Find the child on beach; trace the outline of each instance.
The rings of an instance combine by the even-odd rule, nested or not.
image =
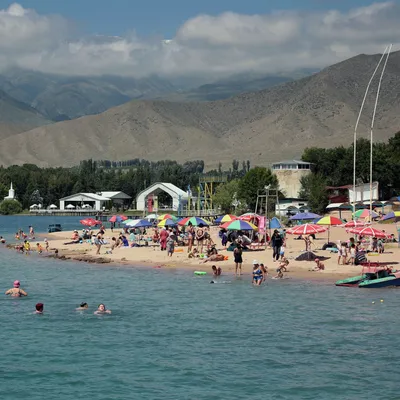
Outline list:
[[[41,243],[37,243],[37,247],[36,245],[37,249],[37,251],[40,255],[43,251],[43,249],[41,245],[39,244]]]
[[[340,261],[342,261],[342,264],[345,265],[347,261],[347,248],[346,243],[340,243],[340,245],[338,249],[338,265],[340,265]]]
[[[314,269],[314,271],[321,271],[325,269],[325,268],[324,264],[320,261],[321,260],[317,258],[313,261],[315,261],[316,265]]]
[[[349,262],[351,265],[355,265],[356,252],[356,248],[355,244],[352,244],[350,248],[350,258]]]
[[[280,257],[282,261],[285,257],[285,245],[283,244],[280,250]]]
[[[217,277],[221,275],[222,271],[221,267],[217,267],[214,265],[212,266],[213,276],[216,277]]]
[[[44,240],[45,244],[45,249],[47,253],[49,250],[49,243],[46,237]]]

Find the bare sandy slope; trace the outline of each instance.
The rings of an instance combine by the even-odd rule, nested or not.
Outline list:
[[[99,257],[101,262],[108,261],[113,265],[138,266],[147,266],[170,269],[177,268],[206,271],[211,275],[211,263],[204,263],[199,259],[188,259],[185,248],[178,248],[171,259],[165,252],[160,251],[158,247],[125,248],[114,249],[113,254],[105,254],[109,248],[109,244],[102,247],[100,256],[95,256],[96,248],[88,243],[69,245],[62,244],[70,239],[72,232],[60,232],[46,235],[50,242],[51,254],[57,247],[60,256],[85,261],[94,261]],[[314,262],[300,262],[293,260],[304,251],[304,242],[288,235],[287,242],[286,255],[290,261],[287,277],[293,277],[309,279],[327,279],[334,282],[338,279],[358,274],[361,270],[360,266],[342,265],[337,265],[337,255],[326,251],[318,250],[327,240],[327,232],[318,236],[313,251],[320,256],[329,257],[325,262],[326,271],[316,272],[308,271],[316,266]],[[251,273],[253,259],[264,263],[269,269],[270,277],[275,275],[276,264],[272,260],[272,249],[243,253],[243,271],[246,275]],[[400,250],[397,243],[386,245],[385,253],[379,256],[370,256],[369,261],[390,262],[400,262]],[[234,272],[233,254],[222,249],[220,253],[228,256],[228,260],[217,263],[222,269],[224,275],[232,276]],[[346,240],[351,236],[342,228],[333,226],[330,230],[330,241]],[[384,229],[389,233],[393,233],[397,236],[395,225],[382,225],[376,224],[377,229]],[[212,228],[212,235],[219,249],[221,248],[220,242],[217,236],[218,228]],[[111,233],[108,229],[105,236],[110,241]]]

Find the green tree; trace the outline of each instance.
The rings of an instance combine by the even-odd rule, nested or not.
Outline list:
[[[234,201],[241,201],[236,197],[239,189],[239,180],[232,180],[232,181],[219,185],[216,189],[215,193],[213,197],[213,203],[221,208],[222,213],[231,213],[235,208]]]
[[[271,189],[278,189],[278,180],[276,176],[270,169],[263,167],[256,167],[251,169],[244,176],[240,181],[238,191],[238,198],[243,199],[247,206],[250,210],[254,210],[256,204],[258,192],[262,190],[269,185]]]
[[[21,212],[22,212],[22,204],[15,200],[3,200],[0,204],[0,214],[7,215],[17,214]]]
[[[316,213],[321,214],[325,213],[326,206],[328,205],[328,196],[326,188],[326,180],[323,175],[318,173],[316,174],[312,173],[308,175],[301,178],[301,189],[299,193],[299,197],[307,201],[308,205],[312,212]]]

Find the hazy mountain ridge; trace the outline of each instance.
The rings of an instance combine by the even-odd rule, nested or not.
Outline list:
[[[225,100],[203,102],[132,101],[99,114],[42,127],[4,139],[0,143],[0,162],[4,164],[30,162],[42,165],[74,165],[87,158],[116,160],[131,159],[137,157],[151,160],[170,159],[180,161],[204,159],[208,166],[214,166],[221,162],[227,165],[233,159],[251,159],[253,164],[264,164],[297,156],[306,148],[313,145],[327,147],[352,143],[354,126],[365,88],[380,55],[368,56],[360,55],[325,69],[311,76],[258,92],[246,93]],[[398,109],[400,93],[400,51],[391,55],[382,85],[375,130],[375,140],[385,140],[399,129],[400,117]],[[359,130],[359,136],[368,136],[377,83],[377,79],[371,87],[371,94],[368,98]]]

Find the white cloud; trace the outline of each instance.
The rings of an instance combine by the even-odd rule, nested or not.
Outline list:
[[[270,73],[306,68],[319,68],[360,53],[377,53],[382,51],[386,44],[393,42],[396,50],[400,42],[400,6],[393,2],[373,4],[347,12],[331,11],[308,13],[294,12],[277,12],[266,15],[244,15],[227,12],[218,16],[200,15],[185,22],[178,30],[175,37],[169,40],[158,38],[140,38],[135,33],[122,37],[111,37],[101,36],[79,37],[72,22],[60,16],[44,16],[16,4],[11,5],[8,9],[0,11],[0,69],[17,66],[47,72],[83,75],[111,74],[133,76],[142,76],[154,73],[162,75],[222,75],[251,71]]]

